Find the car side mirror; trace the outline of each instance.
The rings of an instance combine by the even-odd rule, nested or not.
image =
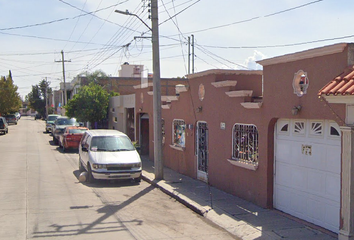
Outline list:
[[[81,149],[83,150],[81,151],[88,152],[87,146],[86,148],[83,144]]]

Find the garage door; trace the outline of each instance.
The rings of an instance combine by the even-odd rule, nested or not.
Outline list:
[[[300,120],[280,119],[277,123],[276,129],[275,150],[274,206],[275,208],[335,232],[339,232],[340,204],[340,181],[341,163],[340,159],[341,147],[341,136],[339,126],[334,122],[326,120]]]

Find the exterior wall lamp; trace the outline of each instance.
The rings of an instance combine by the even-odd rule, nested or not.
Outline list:
[[[300,110],[301,110],[302,106],[300,105],[296,106],[294,106],[291,111],[292,113],[292,115],[297,115]]]

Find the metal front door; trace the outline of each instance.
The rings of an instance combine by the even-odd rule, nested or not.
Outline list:
[[[197,122],[196,133],[196,145],[197,165],[197,178],[203,181],[207,182],[208,180],[207,174],[208,172],[208,158],[209,154],[208,147],[208,130],[207,123],[205,122]]]

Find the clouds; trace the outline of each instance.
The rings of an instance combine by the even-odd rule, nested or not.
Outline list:
[[[260,51],[254,50],[253,55],[248,57],[245,61],[245,67],[246,65],[249,70],[262,70],[262,66],[261,65],[256,63],[256,61],[258,61],[262,60],[266,58],[266,56],[262,53]]]
[[[343,36],[354,35],[348,27],[351,17],[350,11],[354,8],[354,0],[342,0],[340,4],[332,0],[320,1],[309,0],[281,1],[274,5],[274,0],[256,0],[252,1],[228,0],[216,2],[212,0],[172,0],[159,0],[159,22],[162,23],[159,28],[161,76],[167,78],[187,75],[188,57],[188,38],[193,34],[195,38],[195,72],[218,68],[223,69],[244,69],[241,65],[251,69],[262,69],[255,61],[345,41],[346,42],[354,41],[354,38],[338,39],[334,41],[315,42],[319,39],[328,39]],[[116,9],[135,13],[151,27],[146,1],[136,0],[107,0],[103,1],[63,0],[49,1],[45,0],[29,1],[24,0],[8,1],[0,0],[0,6],[2,10],[2,21],[0,21],[0,29],[39,24],[32,27],[20,28],[12,30],[0,30],[0,75],[5,75],[12,69],[15,84],[19,86],[21,91],[20,95],[25,96],[30,90],[32,85],[37,84],[45,77],[52,82],[51,88],[58,87],[63,75],[61,65],[54,61],[61,59],[60,50],[65,51],[65,58],[73,61],[65,65],[67,82],[83,71],[103,70],[108,75],[117,76],[120,65],[125,63],[144,65],[145,69],[152,69],[152,53],[151,38],[134,38],[144,33],[144,37],[151,36],[149,30],[135,17],[113,13]],[[121,47],[131,42],[129,48]],[[298,46],[292,43],[306,42]],[[176,15],[172,22],[169,17]]]

